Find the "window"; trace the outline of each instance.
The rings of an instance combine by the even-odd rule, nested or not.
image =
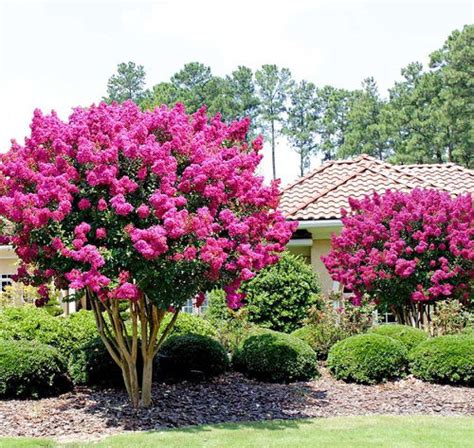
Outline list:
[[[13,276],[10,274],[1,274],[0,277],[0,282],[1,291],[4,292],[6,287],[7,286],[11,284],[12,282],[11,277]]]
[[[195,300],[194,298],[190,299],[189,298],[184,306],[183,305],[182,311],[186,313],[193,314],[202,314],[207,310],[208,306],[208,300],[207,295],[206,293],[206,298],[199,309],[195,305]]]

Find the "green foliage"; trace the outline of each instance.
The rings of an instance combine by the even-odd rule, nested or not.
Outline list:
[[[417,346],[409,353],[410,371],[416,377],[429,382],[441,383],[460,384],[470,386],[474,386],[474,336],[470,335],[448,335],[429,339]]]
[[[233,363],[236,369],[242,371],[247,375],[263,381],[276,382],[286,382],[310,380],[318,375],[316,354],[308,344],[297,338],[287,334],[268,330],[260,329],[253,331],[243,340],[234,354]]]
[[[70,382],[66,374],[66,367],[63,359],[55,348],[41,343],[29,341],[0,340],[0,398],[37,398],[55,395],[70,389]]]
[[[317,152],[318,146],[318,126],[319,108],[316,99],[316,88],[314,84],[304,80],[299,83],[291,85],[289,95],[290,105],[287,111],[287,116],[283,124],[282,132],[287,138],[294,151],[300,156],[300,174],[302,177],[305,171],[310,167],[310,160],[312,155]]]
[[[304,341],[316,352],[319,359],[326,359],[330,348],[337,342],[348,336],[340,327],[325,323],[321,323],[316,325],[314,324],[307,325],[298,329],[291,333],[291,335]]]
[[[374,327],[369,331],[372,333],[378,334],[383,336],[387,336],[398,340],[404,344],[408,351],[409,351],[424,341],[428,338],[428,334],[424,331],[420,329],[404,325],[397,325],[387,324]]]
[[[218,335],[213,325],[207,320],[200,316],[182,312],[179,315],[172,329],[169,334],[171,336],[179,336],[191,333],[204,336],[215,337]],[[163,320],[160,329],[161,332],[165,328],[166,328],[172,317],[171,313],[168,313]]]
[[[69,374],[74,384],[79,385],[83,385],[118,388],[123,388],[124,383],[121,370],[111,357],[99,336],[89,340],[73,351],[69,360],[68,367]]]
[[[278,263],[268,267],[259,272],[255,277],[241,287],[246,294],[246,301],[249,321],[263,327],[288,333],[299,327],[309,308],[317,303],[320,289],[319,283],[311,267],[298,257],[285,252]]]
[[[431,323],[434,335],[439,335],[456,334],[468,331],[474,327],[474,313],[468,309],[458,300],[448,300],[446,301],[437,303],[436,308],[433,314]]]
[[[269,137],[272,149],[272,162],[273,178],[276,179],[276,161],[275,157],[276,143],[276,139],[279,133],[277,126],[281,121],[286,108],[285,104],[289,90],[292,84],[290,69],[284,68],[280,69],[275,65],[265,64],[255,74],[255,79],[260,101],[259,111],[260,121],[260,125],[264,134]]]
[[[160,350],[156,359],[157,368],[155,369],[157,380],[172,381],[188,379],[199,379],[210,378],[225,372],[229,365],[229,360],[226,351],[222,345],[213,338],[206,336],[194,334],[187,334],[179,336],[172,336],[166,340]]]
[[[407,361],[407,351],[404,345],[399,341],[389,337],[376,334],[363,334],[350,337],[338,342],[330,349],[327,364],[329,369],[335,378],[347,381],[352,381],[365,384],[372,384],[382,382],[392,378],[401,377],[405,372]]]
[[[73,314],[67,317],[54,317],[48,313],[45,309],[26,305],[21,307],[10,307],[3,309],[0,313],[0,338],[5,339],[37,341],[57,348],[63,356],[67,359],[73,351],[85,342],[97,336],[97,332],[93,313],[89,311],[81,311]]]
[[[133,62],[126,63],[120,63],[117,67],[117,73],[109,78],[107,86],[107,97],[104,99],[109,102],[116,101],[120,103],[130,99],[136,102],[143,100],[146,95],[144,88],[146,74],[143,66],[137,65]]]

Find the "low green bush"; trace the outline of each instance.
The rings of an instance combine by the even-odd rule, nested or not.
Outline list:
[[[53,316],[44,309],[28,305],[20,307],[7,307],[0,312],[0,339],[37,341],[57,348],[64,357],[68,358],[72,352],[79,348],[81,345],[97,336],[97,331],[94,317],[92,311],[80,311],[64,318],[63,316],[57,317]]]
[[[48,345],[32,341],[0,340],[0,398],[37,398],[51,396],[67,391],[71,386],[71,382],[67,376],[65,363],[58,350]]]
[[[319,359],[326,359],[330,348],[337,342],[343,339],[347,336],[340,327],[332,325],[321,324],[312,324],[299,328],[290,334],[306,342],[316,353]]]
[[[399,377],[405,373],[407,362],[407,348],[399,341],[389,337],[376,334],[363,334],[350,337],[338,342],[330,349],[327,364],[329,369],[335,378],[347,381],[353,381],[358,383],[371,384],[382,382],[389,379]]]
[[[300,327],[307,314],[309,308],[319,303],[320,299],[318,295],[320,288],[318,279],[311,267],[300,257],[284,253],[278,263],[265,268],[249,281],[244,283],[241,289],[246,295],[246,306],[249,321],[261,327],[289,333]]]
[[[224,373],[227,369],[229,365],[229,360],[226,351],[222,345],[211,337],[189,333],[181,336],[172,336],[165,341],[159,352],[155,362],[156,366],[155,373],[156,378],[160,381],[174,381],[188,379],[202,379],[209,378]]]
[[[72,352],[69,360],[68,367],[69,374],[74,384],[104,387],[109,388],[123,388],[124,384],[121,370],[112,358],[108,352],[100,337],[96,336],[95,338],[89,340]]]
[[[379,335],[391,337],[398,340],[404,344],[408,351],[409,351],[427,339],[428,339],[428,334],[424,331],[420,329],[404,325],[386,324],[373,327],[370,331],[372,333],[379,334]]]
[[[201,335],[203,336],[216,337],[217,333],[215,328],[209,321],[198,315],[181,312],[178,317],[172,329],[169,334],[169,336],[179,336],[191,333]],[[163,320],[159,333],[163,332],[166,327],[172,318],[172,314],[168,313]]]
[[[474,386],[474,336],[466,335],[448,335],[429,339],[415,347],[409,354],[410,371],[416,377],[426,381],[438,383],[460,384],[470,386]]]
[[[316,354],[310,346],[299,338],[283,333],[267,330],[253,330],[241,343],[234,354],[233,363],[236,369],[251,377],[270,382],[286,382],[310,380],[318,375]]]

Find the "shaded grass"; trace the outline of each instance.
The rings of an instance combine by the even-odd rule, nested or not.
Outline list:
[[[285,421],[278,420],[263,422],[196,426],[188,428],[151,432],[132,432],[106,438],[98,443],[90,443],[50,444],[46,441],[20,439],[0,439],[0,447],[26,448],[35,447],[56,447],[79,448],[83,447],[112,448],[138,447],[143,448],[159,447],[174,448],[310,448],[318,446],[336,448],[472,448],[474,439],[474,417],[406,416],[357,416]],[[4,444],[14,440],[13,444]]]

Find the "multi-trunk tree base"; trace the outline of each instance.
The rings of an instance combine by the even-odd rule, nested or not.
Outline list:
[[[114,299],[100,300],[92,291],[88,290],[87,295],[94,313],[99,334],[109,353],[122,371],[124,383],[132,404],[135,408],[142,407],[149,407],[152,401],[151,394],[153,375],[153,361],[159,349],[175,323],[179,310],[175,311],[171,320],[160,333],[160,328],[167,311],[156,307],[142,294],[138,301],[131,302],[127,311],[130,315],[126,322],[119,306],[121,301]],[[138,369],[139,356],[143,364],[141,375]]]

